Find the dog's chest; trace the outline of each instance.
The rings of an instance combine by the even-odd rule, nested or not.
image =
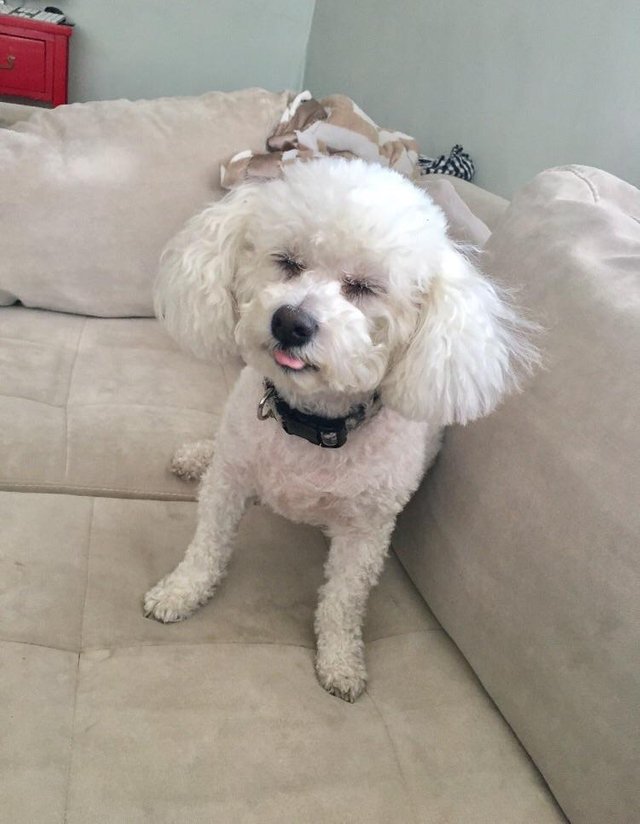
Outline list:
[[[276,512],[292,520],[322,526],[347,520],[351,522],[398,512],[418,485],[426,467],[436,453],[440,440],[440,433],[419,422],[408,421],[385,407],[372,419],[350,433],[346,444],[338,449],[322,448],[283,431],[280,423],[273,419],[257,420],[256,405],[263,391],[261,378],[246,368],[235,388],[226,410],[217,442],[218,455],[234,470],[244,474],[247,486],[260,500]]]
[[[323,526],[335,520],[352,520],[367,511],[377,510],[381,512],[398,511],[416,487],[423,473],[426,441],[424,428],[414,432],[415,426],[409,424],[411,433],[402,432],[392,414],[383,410],[378,417],[350,435],[346,445],[336,450],[319,447],[284,432],[277,421],[271,420],[256,423],[257,440],[251,463],[251,469],[258,498],[275,511],[290,519]]]
[[[324,524],[329,516],[335,516],[338,509],[343,509],[346,502],[360,496],[368,484],[362,474],[344,461],[333,460],[328,456],[302,455],[296,445],[280,444],[277,450],[271,451],[265,443],[257,451],[253,469],[257,496],[261,501],[280,514],[293,520]]]

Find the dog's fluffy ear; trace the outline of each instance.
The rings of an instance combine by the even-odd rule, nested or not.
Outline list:
[[[154,304],[157,317],[162,320],[171,335],[182,345],[198,357],[205,359],[225,356],[235,352],[234,330],[237,320],[233,289],[235,273],[243,246],[246,226],[252,214],[255,192],[251,186],[245,186],[232,192],[190,220],[182,231],[169,242],[162,255],[154,290]]]
[[[422,299],[420,320],[411,340],[396,362],[382,386],[382,395],[387,405],[409,418],[434,421],[438,425],[467,422],[486,415],[494,409],[505,393],[518,387],[518,375],[530,371],[538,361],[538,352],[530,337],[537,327],[519,317],[504,297],[455,246],[448,245],[444,251],[439,272],[431,281]]]

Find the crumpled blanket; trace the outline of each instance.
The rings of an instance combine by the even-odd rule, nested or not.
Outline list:
[[[277,128],[267,141],[265,153],[255,153],[249,149],[239,152],[221,166],[221,186],[226,189],[232,189],[248,179],[268,179],[280,176],[283,165],[299,160],[306,160],[327,155],[338,155],[350,158],[356,157],[391,168],[409,177],[414,176],[418,159],[418,146],[413,138],[398,131],[391,131],[378,126],[348,97],[334,94],[317,102],[307,90],[295,96],[284,112]]]

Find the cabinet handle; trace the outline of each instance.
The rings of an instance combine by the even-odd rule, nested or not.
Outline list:
[[[0,65],[0,70],[12,70],[14,67],[16,59],[14,55],[9,55],[7,58],[6,63]]]

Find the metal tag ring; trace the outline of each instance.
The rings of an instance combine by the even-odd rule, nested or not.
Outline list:
[[[275,416],[272,407],[268,403],[275,393],[273,387],[269,387],[264,395],[258,404],[257,411],[257,418],[260,420],[265,420],[269,418],[275,418]]]

